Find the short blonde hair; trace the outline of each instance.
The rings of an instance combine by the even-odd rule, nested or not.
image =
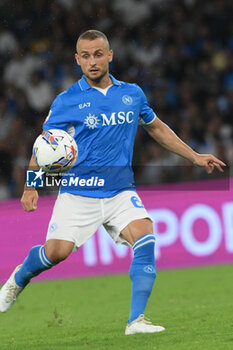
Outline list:
[[[86,31],[80,35],[78,39],[76,45],[76,49],[80,40],[90,40],[90,41],[94,40],[98,38],[102,38],[107,42],[109,49],[110,47],[109,42],[107,37],[103,32],[96,30],[88,30]]]

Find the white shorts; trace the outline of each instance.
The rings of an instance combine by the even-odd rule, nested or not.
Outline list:
[[[49,225],[46,240],[55,239],[70,241],[75,244],[74,250],[75,250],[86,242],[99,228],[102,225],[116,243],[130,244],[120,236],[121,231],[132,221],[137,219],[148,218],[152,221],[152,220],[143,205],[140,198],[136,192],[132,191],[124,191],[112,197],[106,198],[97,198],[81,196],[68,193],[59,194],[54,207],[52,216]]]

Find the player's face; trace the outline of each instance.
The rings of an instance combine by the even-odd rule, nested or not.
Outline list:
[[[107,42],[102,38],[98,38],[94,40],[85,40],[83,39],[79,41],[77,48],[77,52],[75,56],[77,63],[81,68],[84,75],[92,82],[100,82],[105,75],[109,73],[109,62],[112,62],[113,54],[112,50],[109,50],[109,46]]]

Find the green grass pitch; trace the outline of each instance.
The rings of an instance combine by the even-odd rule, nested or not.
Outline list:
[[[89,278],[31,283],[20,296],[13,308],[6,314],[0,314],[0,350],[67,350],[80,349],[133,350],[137,349],[176,350],[233,350],[233,265],[227,265],[208,267],[177,270],[159,271],[153,292],[146,310],[146,315],[155,323],[165,327],[166,331],[161,333],[125,336],[124,331],[129,312],[130,294],[130,281],[128,275],[108,276]]]

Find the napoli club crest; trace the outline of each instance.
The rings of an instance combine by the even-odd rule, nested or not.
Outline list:
[[[128,95],[124,95],[122,98],[122,102],[127,105],[131,105],[133,101],[132,97]]]

